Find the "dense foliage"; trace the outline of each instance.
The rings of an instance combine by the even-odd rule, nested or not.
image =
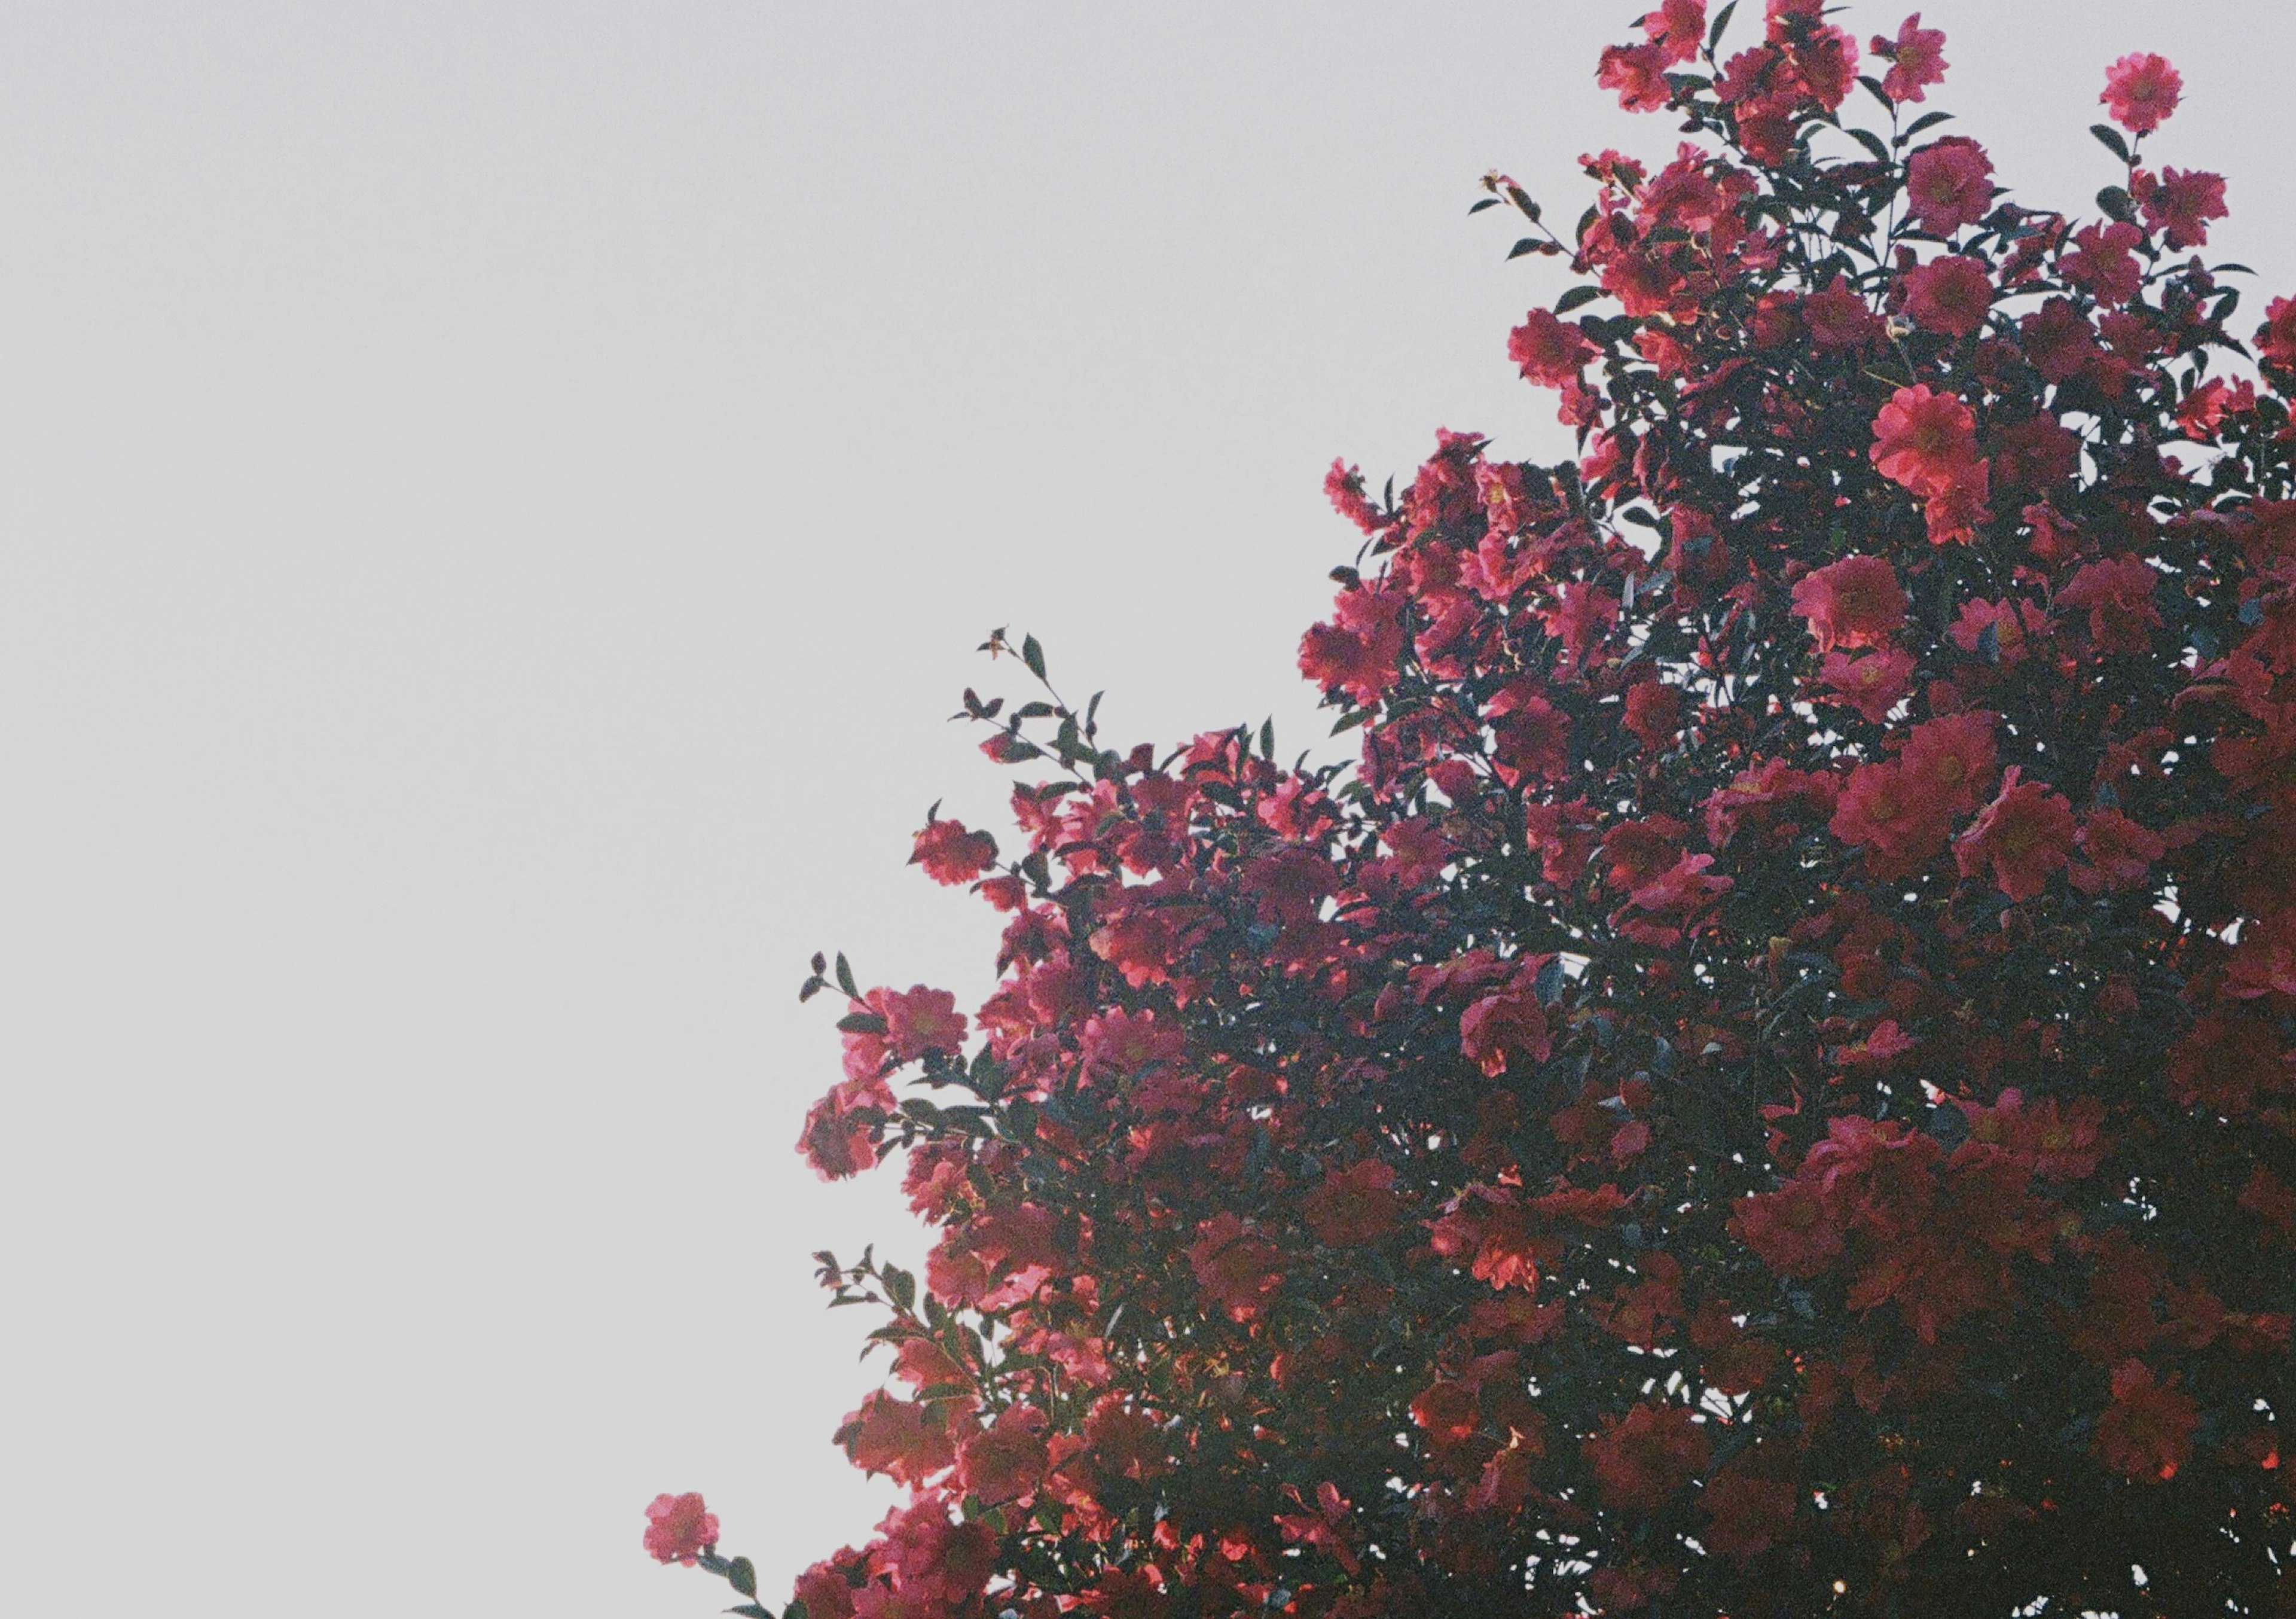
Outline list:
[[[1000,985],[970,1021],[941,990],[859,990],[840,959],[806,986],[845,990],[845,1077],[809,1115],[803,1150],[830,1177],[904,1148],[907,1189],[939,1237],[923,1278],[822,1255],[826,1285],[880,1307],[893,1377],[840,1431],[852,1460],[909,1489],[873,1543],[817,1564],[795,1592],[810,1619],[1177,1615],[2290,1614],[2292,1513],[2276,1417],[2291,1407],[2296,1183],[2296,506],[2291,473],[2296,302],[2275,300],[2261,331],[2201,258],[2224,182],[2145,157],[2181,86],[2160,57],[2125,57],[2106,76],[2112,179],[2086,221],[2008,201],[1981,146],[1922,110],[1945,42],[1915,18],[1862,52],[1811,0],[1771,0],[1759,38],[1733,52],[1701,0],[1670,0],[1601,61],[1601,83],[1682,127],[1664,158],[1587,157],[1595,200],[1568,238],[1505,176],[1485,183],[1582,282],[1513,332],[1509,354],[1579,435],[1575,464],[1514,464],[1449,433],[1398,499],[1335,465],[1328,492],[1366,539],[1300,659],[1361,745],[1350,767],[1279,766],[1264,731],[1119,752],[1053,689],[1009,711],[966,694],[992,758],[1054,774],[1015,789],[1020,858],[954,820],[929,820],[915,858],[1004,913]],[[662,1498],[648,1547],[755,1584],[693,1497]]]

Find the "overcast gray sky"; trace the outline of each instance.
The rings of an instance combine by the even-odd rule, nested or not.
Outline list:
[[[1292,660],[1351,542],[1317,490],[1333,454],[1406,476],[1440,425],[1488,431],[1516,453],[1560,454],[1549,399],[1511,379],[1503,340],[1551,271],[1503,261],[1505,226],[1464,213],[1483,169],[1505,167],[1575,218],[1581,151],[1671,149],[1665,120],[1626,119],[1590,79],[1637,5],[812,4],[0,2],[0,1610],[36,1615],[472,1614],[660,1619],[715,1612],[724,1588],[643,1557],[641,1509],[656,1491],[701,1489],[780,1597],[795,1568],[866,1531],[885,1503],[826,1442],[877,1371],[854,1363],[863,1319],[819,1311],[808,1253],[918,1244],[889,1183],[822,1188],[790,1151],[803,1106],[835,1073],[834,1011],[792,999],[811,949],[844,947],[866,980],[985,990],[994,923],[901,864],[929,802],[995,824],[1000,778],[945,721],[991,627],[1035,629],[1070,691],[1103,688],[1118,736],[1168,738],[1272,713],[1287,746],[1321,735]],[[1948,0],[1923,7],[1956,69],[1939,93],[2026,201],[2076,208],[2116,175],[2085,131],[2109,60],[2153,47],[2185,70],[2188,105],[2152,144],[2162,160],[2231,176],[2221,252],[2267,271],[2249,305],[2296,287],[2296,187],[2284,161],[2285,0]],[[1854,11],[1858,36],[1896,29],[1897,6]]]

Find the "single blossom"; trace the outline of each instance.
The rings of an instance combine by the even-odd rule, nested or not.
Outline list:
[[[930,819],[926,826],[915,834],[911,863],[922,865],[931,880],[947,886],[964,883],[976,879],[996,858],[996,843],[990,834],[970,832],[961,821],[951,819]]]
[[[1975,415],[1960,398],[1920,384],[1898,389],[1875,418],[1871,458],[1882,474],[1920,496],[1930,497],[1968,483],[1980,475]]]
[[[1991,210],[1992,166],[1982,147],[1966,137],[1947,136],[1919,149],[1907,160],[1906,199],[1908,210],[1923,229],[1939,235],[1949,235],[1962,226],[1976,224]]]
[[[1793,587],[1792,609],[1795,616],[1807,620],[1819,651],[1882,645],[1897,634],[1905,622],[1908,602],[1893,567],[1882,557],[1861,555],[1849,557],[1808,573]]]
[[[1946,37],[1942,30],[1921,29],[1921,13],[1917,11],[1905,19],[1894,40],[1876,36],[1870,43],[1870,49],[1892,63],[1882,80],[1883,94],[1895,102],[1923,102],[1926,87],[1942,82],[1949,64],[1941,57]]]
[[[2097,99],[2108,107],[2112,120],[2138,136],[2153,131],[2175,111],[2179,101],[2183,82],[2180,74],[2164,57],[2150,53],[2124,55],[2108,68],[2105,88]]]
[[[1952,254],[1931,261],[1907,273],[1904,279],[1906,315],[1923,329],[1955,337],[1969,336],[1983,325],[1991,305],[1994,289],[1988,270],[1979,259]]]
[[[1526,379],[1542,386],[1557,387],[1577,375],[1596,351],[1578,326],[1543,308],[1533,308],[1509,334],[1508,354]]]
[[[660,1562],[693,1565],[701,1555],[713,1549],[719,1536],[718,1518],[706,1509],[703,1497],[698,1492],[658,1495],[646,1509],[647,1524],[644,1537],[644,1549]]]
[[[1963,875],[1974,877],[1990,871],[1999,890],[2013,900],[2028,900],[2040,894],[2050,874],[2069,865],[2076,822],[2068,801],[2042,783],[2021,780],[2020,768],[2013,766],[2004,776],[2001,792],[1955,845],[1956,865]]]

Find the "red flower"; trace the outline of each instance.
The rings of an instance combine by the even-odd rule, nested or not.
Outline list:
[[[1458,1444],[1472,1437],[1480,1422],[1474,1389],[1456,1381],[1439,1380],[1415,1396],[1408,1408],[1414,1425],[1426,1431],[1433,1442],[1439,1444]]]
[[[906,1401],[880,1389],[865,1396],[861,1406],[848,1415],[835,1434],[852,1463],[867,1473],[884,1473],[904,1484],[918,1485],[953,1463],[956,1454],[952,1439],[938,1417],[922,1403]]]
[[[1846,1244],[1843,1230],[1815,1189],[1797,1179],[1773,1193],[1751,1195],[1737,1201],[1730,1222],[1730,1231],[1780,1276],[1800,1278],[1816,1275],[1841,1255]]]
[[[1803,299],[1799,312],[1812,341],[1822,349],[1844,350],[1860,349],[1881,339],[1886,332],[1883,321],[1872,311],[1863,295],[1837,275],[1820,291]]]
[[[2142,653],[2149,646],[2149,630],[2162,621],[2152,601],[2158,575],[2149,563],[2140,556],[2124,555],[2087,564],[2058,592],[2057,600],[2064,605],[2087,609],[2091,641],[2099,651]]]
[[[991,1426],[969,1435],[957,1453],[957,1478],[964,1491],[989,1507],[1021,1499],[1031,1493],[1042,1481],[1049,1463],[1046,1434],[1048,1423],[1043,1412],[1023,1403],[1000,1412]]]
[[[1641,25],[1669,66],[1685,63],[1695,58],[1704,43],[1706,21],[1706,0],[1663,0],[1660,8],[1641,18]]]
[[[1814,571],[1794,584],[1792,612],[1808,620],[1819,651],[1880,645],[1887,642],[1903,626],[1908,602],[1891,565],[1882,558],[1858,555]]]
[[[2227,218],[2225,178],[2213,173],[2164,168],[2159,177],[2139,168],[2132,177],[2131,193],[2141,208],[2146,226],[2163,233],[2169,247],[2181,251],[2207,244],[2209,221]]]
[[[1964,876],[1979,876],[1989,867],[2001,891],[2014,901],[2032,899],[2044,889],[2049,874],[2068,865],[2076,822],[2066,800],[2040,783],[2021,781],[2019,768],[2013,766],[2005,774],[2002,791],[1956,844],[1956,867]]]
[[[1602,87],[1617,91],[1623,109],[1631,111],[1656,111],[1667,105],[1670,93],[1663,74],[1669,60],[1664,50],[1657,45],[1646,43],[1639,45],[1610,46],[1601,53],[1596,83]]]
[[[1937,392],[1924,384],[1898,389],[1875,417],[1870,457],[1882,475],[1920,496],[1931,496],[1981,477],[1984,464],[1978,459],[1974,413],[1956,395]]]
[[[1302,638],[1299,660],[1300,672],[1320,687],[1340,689],[1360,703],[1371,703],[1399,678],[1398,662],[1406,640],[1398,616],[1405,602],[1399,591],[1356,588],[1341,594],[1336,604],[1335,621],[1316,624]]]
[[[1355,1246],[1374,1242],[1392,1229],[1397,1222],[1398,1199],[1392,1188],[1396,1176],[1391,1165],[1381,1159],[1365,1159],[1347,1170],[1327,1173],[1323,1181],[1302,1199],[1302,1215],[1321,1242],[1332,1246]]]
[[[1274,1245],[1247,1229],[1237,1215],[1225,1212],[1197,1225],[1197,1239],[1187,1251],[1198,1285],[1233,1320],[1244,1321],[1256,1313],[1264,1297],[1280,1286],[1279,1254]]]
[[[1336,511],[1368,536],[1385,525],[1366,495],[1361,470],[1336,458],[1326,474],[1324,491]]]
[[[2138,136],[2153,131],[2173,113],[2178,104],[2183,83],[2181,76],[2164,57],[2150,53],[2124,55],[2107,69],[2106,86],[2098,101],[2108,107],[2112,119]]]
[[[885,1037],[891,1053],[897,1062],[913,1061],[931,1050],[955,1051],[965,1036],[969,1020],[955,1009],[953,993],[918,984],[905,993],[876,989],[871,991],[867,1001],[884,1019],[887,1026]]]
[[[1900,758],[1901,766],[1913,784],[1936,799],[1947,815],[1957,816],[1973,811],[1994,777],[1997,759],[1993,735],[1994,716],[1980,711],[1965,711],[1926,721],[1913,727]]]
[[[1890,860],[1923,859],[1943,847],[1948,827],[1945,807],[1895,763],[1862,763],[1854,768],[1841,794],[1828,826],[1833,835],[1849,844],[1868,846]]]
[[[1677,1405],[1656,1406],[1639,1401],[1620,1418],[1608,1419],[1602,1434],[1585,1442],[1584,1450],[1594,1469],[1604,1503],[1620,1511],[1655,1511],[1710,1465],[1712,1443],[1689,1409]]]
[[[1529,310],[1523,323],[1509,332],[1508,357],[1518,365],[1524,378],[1542,386],[1559,387],[1566,381],[1578,376],[1585,364],[1597,352],[1576,325],[1565,322],[1546,308]]]
[[[2075,841],[2088,864],[2073,866],[2068,879],[2083,892],[2095,893],[2107,890],[2120,892],[2142,886],[2152,864],[2165,852],[2165,840],[2116,810],[2094,810],[2086,819]]]
[[[2128,1478],[2146,1483],[2167,1482],[2191,1459],[2191,1435],[2198,1424],[2198,1409],[2192,1399],[2176,1387],[2176,1376],[2157,1384],[2150,1368],[2132,1358],[2118,1364],[2112,1374],[2112,1401],[2097,1419],[2095,1443],[2098,1458]]]
[[[646,1508],[647,1525],[644,1537],[644,1548],[660,1562],[693,1565],[699,1556],[713,1549],[720,1534],[718,1517],[707,1511],[702,1495],[695,1492],[679,1495],[660,1494]]]
[[[2266,322],[2259,327],[2256,337],[2260,359],[2278,366],[2296,367],[2296,298],[2275,298],[2267,307]]]
[[[1990,210],[1992,167],[1981,146],[1966,137],[1946,136],[1915,152],[1907,161],[1906,197],[1909,211],[1922,228],[1938,235],[1948,235],[1962,226],[1977,223]]]
[[[1893,63],[1882,80],[1883,94],[1898,103],[1924,101],[1926,86],[1942,82],[1948,66],[1941,53],[1946,37],[1942,30],[1920,29],[1921,14],[1918,11],[1906,18],[1893,41],[1878,36],[1870,41],[1870,48]]]
[[[1538,970],[1548,958],[1541,957],[1525,973],[1517,974],[1505,990],[1476,999],[1461,1016],[1461,1051],[1486,1074],[1494,1076],[1509,1071],[1511,1060],[1521,1063],[1543,1063],[1550,1055],[1552,1043],[1546,1018],[1534,985]]]
[[[926,827],[915,834],[911,863],[922,865],[928,875],[943,885],[956,885],[972,881],[996,859],[996,844],[990,834],[970,832],[960,820],[930,819]]]
[[[1623,701],[1625,728],[1637,738],[1650,752],[1660,752],[1670,744],[1682,728],[1683,701],[1679,688],[1658,680],[1644,680],[1629,688]]]
[[[1904,278],[1906,315],[1924,329],[1956,337],[1967,336],[1982,326],[1991,306],[1993,289],[1988,268],[1978,259],[1956,255],[1939,258],[1907,273]]]

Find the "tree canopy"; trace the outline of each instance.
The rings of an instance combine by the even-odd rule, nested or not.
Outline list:
[[[1811,0],[1771,0],[1759,23],[1669,0],[1599,62],[1600,84],[1680,127],[1665,153],[1587,157],[1593,203],[1567,232],[1504,174],[1482,199],[1579,279],[1509,334],[1508,355],[1578,436],[1575,461],[1523,464],[1451,432],[1398,493],[1335,464],[1326,492],[1363,540],[1299,657],[1359,752],[1349,765],[1282,764],[1264,727],[1124,750],[1056,690],[1034,638],[1012,647],[1042,690],[964,705],[1019,781],[1005,838],[929,818],[914,859],[936,882],[972,885],[1004,916],[997,988],[970,1018],[943,990],[861,988],[840,957],[806,982],[843,995],[844,1075],[808,1115],[802,1150],[830,1178],[895,1159],[937,1240],[923,1274],[820,1255],[824,1285],[875,1310],[891,1377],[838,1432],[853,1463],[907,1487],[873,1541],[818,1562],[795,1589],[806,1619],[1177,1615],[2290,1614],[2291,1496],[2278,1439],[2296,1299],[2296,500],[2291,481],[2296,300],[2274,299],[2259,328],[2205,248],[2224,181],[2147,155],[2182,86],[2157,55],[2112,63],[2095,130],[2110,179],[2086,218],[2012,201],[1978,140],[1942,127],[1943,36],[1914,17],[1864,50]],[[770,1615],[698,1497],[661,1498],[648,1549],[710,1567]]]

